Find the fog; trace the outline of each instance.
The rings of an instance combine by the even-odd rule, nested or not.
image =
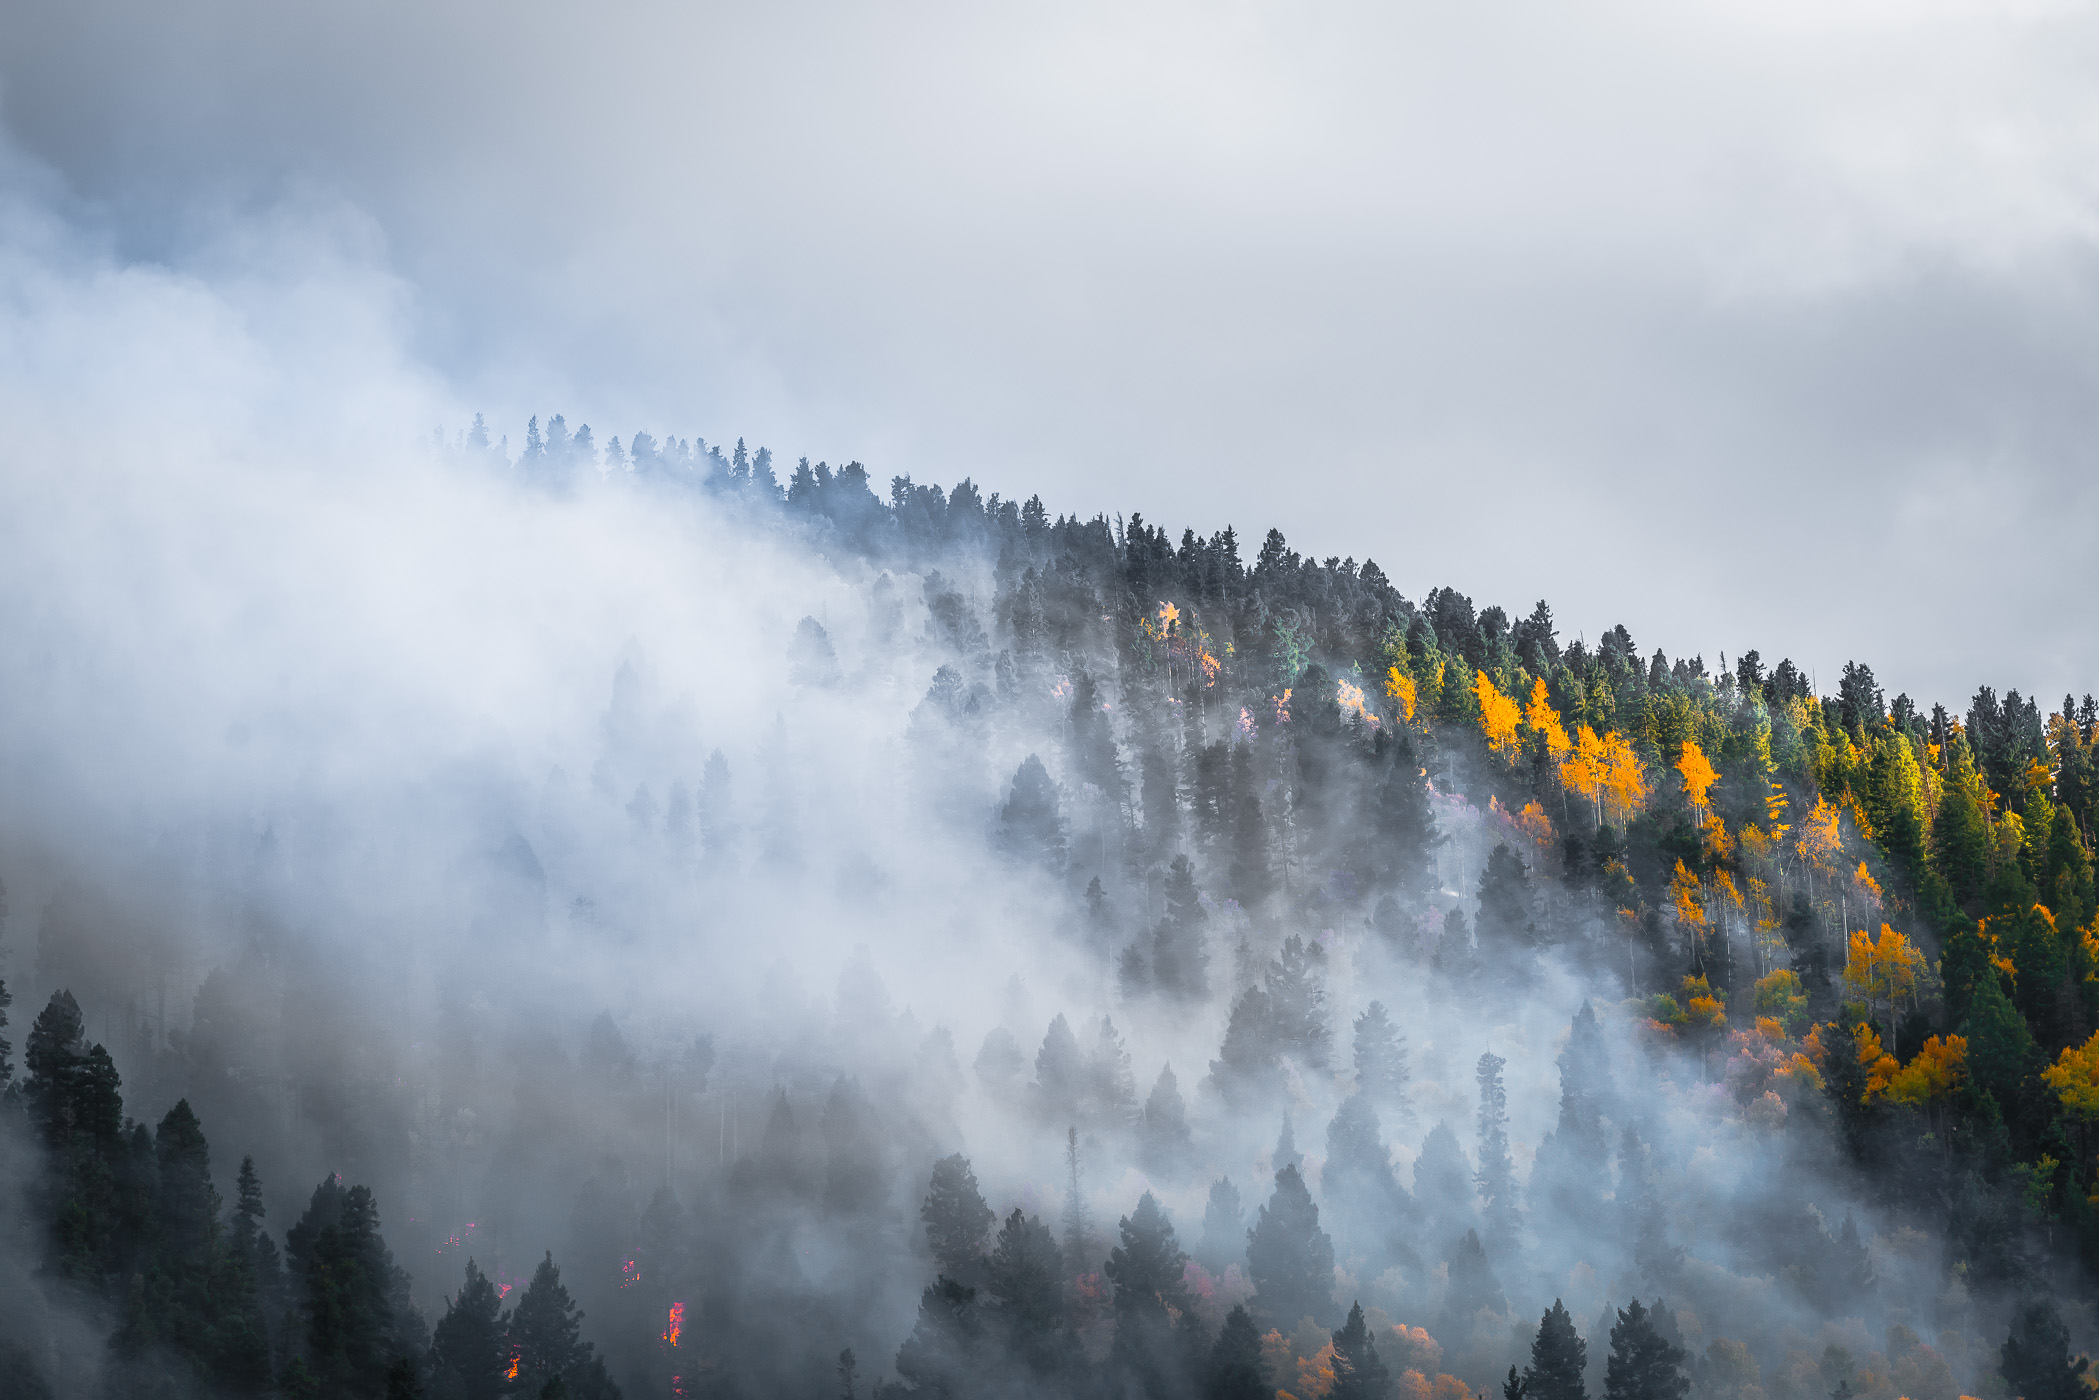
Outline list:
[[[1154,799],[1136,797],[1140,742],[1182,753],[1227,740],[1280,804],[1292,740],[1282,715],[1186,714],[1127,657],[1128,633],[1082,609],[1038,675],[999,609],[1019,565],[983,539],[880,545],[722,489],[608,465],[534,474],[515,414],[485,447],[466,432],[473,408],[418,344],[416,297],[359,216],[320,198],[228,222],[174,264],[144,260],[65,208],[47,171],[10,153],[0,309],[0,597],[0,863],[17,1037],[51,992],[68,989],[123,1074],[126,1113],[150,1126],[181,1098],[203,1119],[221,1195],[251,1154],[280,1234],[326,1176],[369,1186],[424,1316],[441,1317],[468,1254],[507,1287],[552,1250],[627,1394],[811,1390],[850,1346],[868,1378],[890,1373],[936,1268],[916,1215],[935,1159],[965,1152],[993,1212],[1024,1208],[1063,1232],[1067,1127],[1079,1127],[1085,1280],[1149,1189],[1203,1266],[1205,1324],[1251,1293],[1245,1262],[1201,1244],[1211,1182],[1229,1175],[1249,1217],[1270,1195],[1286,1118],[1336,1237],[1336,1301],[1436,1335],[1439,1351],[1393,1362],[1482,1391],[1525,1352],[1538,1312],[1563,1297],[1601,1367],[1604,1305],[1667,1294],[1694,1358],[1723,1338],[1747,1342],[1775,1395],[1820,1395],[1828,1346],[1887,1369],[1920,1337],[1946,1361],[1904,1391],[1951,1397],[1987,1371],[2008,1296],[1941,1272],[1952,1246],[1871,1208],[1846,1185],[1827,1133],[1743,1112],[1696,1060],[1657,1046],[1632,995],[1663,985],[1573,896],[1540,893],[1556,944],[1528,974],[1470,982],[1442,964],[1437,935],[1507,833],[1458,751],[1443,754],[1432,865],[1387,908],[1320,873],[1338,860],[1308,835],[1283,848],[1274,902],[1242,909],[1219,849],[1184,834],[1203,893],[1207,989],[1176,1000],[1130,987],[1117,958],[1167,912]],[[1476,1154],[1477,1061],[1503,1056],[1525,1226],[1490,1255],[1505,1302],[1475,1309],[1452,1302],[1451,1232],[1483,1218],[1469,1191],[1437,1207],[1414,1163],[1438,1123]],[[1349,1228],[1327,1133],[1351,1091],[1350,1023],[1377,999],[1404,1031],[1412,1082],[1373,1135],[1409,1196],[1405,1228]],[[1233,1004],[1296,936],[1313,944],[1334,1050],[1240,1094],[1212,1070]],[[1138,1104],[1171,1065],[1193,1134],[1183,1157],[1148,1160],[1094,1061],[1075,1114],[1044,1106],[1036,1050],[1060,1015],[1091,1057],[1112,1017]],[[94,1310],[57,1295],[18,1307],[9,1339],[60,1394],[112,1384]],[[1566,1131],[1561,1054],[1607,1072],[1593,1214],[1554,1211],[1540,1145]],[[1010,803],[1030,754],[1047,765],[1071,852],[1068,867],[1016,855]],[[1880,1283],[1832,1307],[1808,1260],[1834,1250],[1853,1214]],[[1091,785],[1072,683],[1092,678],[1129,793]],[[5,1274],[11,1298],[34,1297],[35,1242],[14,1236]],[[648,421],[647,431],[736,439],[737,426]],[[1629,1125],[1654,1153],[1648,1187],[1623,1149]],[[1567,1050],[1582,1007],[1600,1015],[1599,1040]],[[1221,529],[1206,499],[1166,523]],[[1628,1232],[1653,1220],[1667,1247],[1646,1255]],[[682,1352],[664,1310],[691,1306]],[[1024,1062],[1000,1069],[1000,1030]]]

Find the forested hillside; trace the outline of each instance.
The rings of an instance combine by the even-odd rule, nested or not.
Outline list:
[[[1511,610],[1444,588],[1402,596],[1406,560],[1302,559],[1281,535],[1059,514],[962,483],[942,488],[638,433],[603,445],[556,417],[514,456],[477,425],[426,468],[527,508],[555,554],[563,521],[601,497],[691,525],[693,549],[762,549],[779,571],[683,601],[700,618],[679,641],[718,675],[719,735],[635,647],[570,763],[461,738],[454,759],[394,773],[384,802],[322,801],[331,730],[243,720],[225,743],[297,756],[259,796],[158,825],[126,814],[103,849],[78,849],[9,814],[4,1132],[0,1394],[63,1396],[1067,1396],[1450,1400],[1929,1400],[2084,1397],[2099,1254],[2098,715],[2092,697],[1885,697],[1865,637],[1827,695],[1768,637],[1713,659],[1644,652],[1625,626],[1580,633],[1540,601]],[[709,619],[782,617],[750,655]],[[412,930],[361,911],[415,906]]]

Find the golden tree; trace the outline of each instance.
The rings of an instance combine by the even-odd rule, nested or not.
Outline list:
[[[1492,751],[1499,756],[1511,759],[1518,748],[1517,729],[1521,717],[1519,707],[1513,699],[1501,693],[1484,669],[1475,674],[1474,691],[1480,710],[1482,731]]]
[[[1696,819],[1702,821],[1708,795],[1720,776],[1706,758],[1698,744],[1687,739],[1682,745],[1680,757],[1675,767],[1681,776]]]

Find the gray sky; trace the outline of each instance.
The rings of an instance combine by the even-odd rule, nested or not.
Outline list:
[[[2092,386],[2099,366],[2099,16],[2068,4],[1378,4],[559,6],[549,3],[0,3],[0,117],[60,241],[95,242],[215,288],[265,281],[366,289],[383,304],[383,336],[360,324],[342,371],[407,365],[450,419],[482,409],[502,431],[556,409],[610,433],[702,433],[944,482],[963,476],[1083,513],[1135,509],[1172,525],[1281,527],[1306,552],[1376,557],[1412,597],[1443,582],[1515,609],[1546,595],[1571,635],[1624,621],[1649,650],[1789,653],[1822,674],[1858,655],[1894,690],[1962,704],[1979,680],[2059,696],[2099,685],[2099,518]],[[332,329],[283,302],[231,296],[301,352]]]

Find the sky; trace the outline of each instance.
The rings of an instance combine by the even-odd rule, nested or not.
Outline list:
[[[54,261],[92,257],[105,291],[142,270],[237,319],[242,355],[304,368],[276,384],[282,412],[411,436],[484,414],[516,444],[528,414],[772,446],[775,452],[1044,498],[1054,512],[1137,512],[1171,527],[1282,529],[1304,553],[1375,558],[1412,598],[1442,583],[1517,611],[1546,596],[1569,636],[1624,622],[1645,650],[1796,657],[1831,692],[1843,660],[1867,660],[1888,688],[1962,707],[1979,682],[2059,698],[2098,687],[2099,498],[2093,385],[2099,366],[2099,16],[2076,4],[1426,3],[559,5],[533,0],[354,5],[0,1],[10,337],[35,344],[49,327],[30,311]],[[219,377],[183,365],[201,383],[166,423],[209,441]]]

